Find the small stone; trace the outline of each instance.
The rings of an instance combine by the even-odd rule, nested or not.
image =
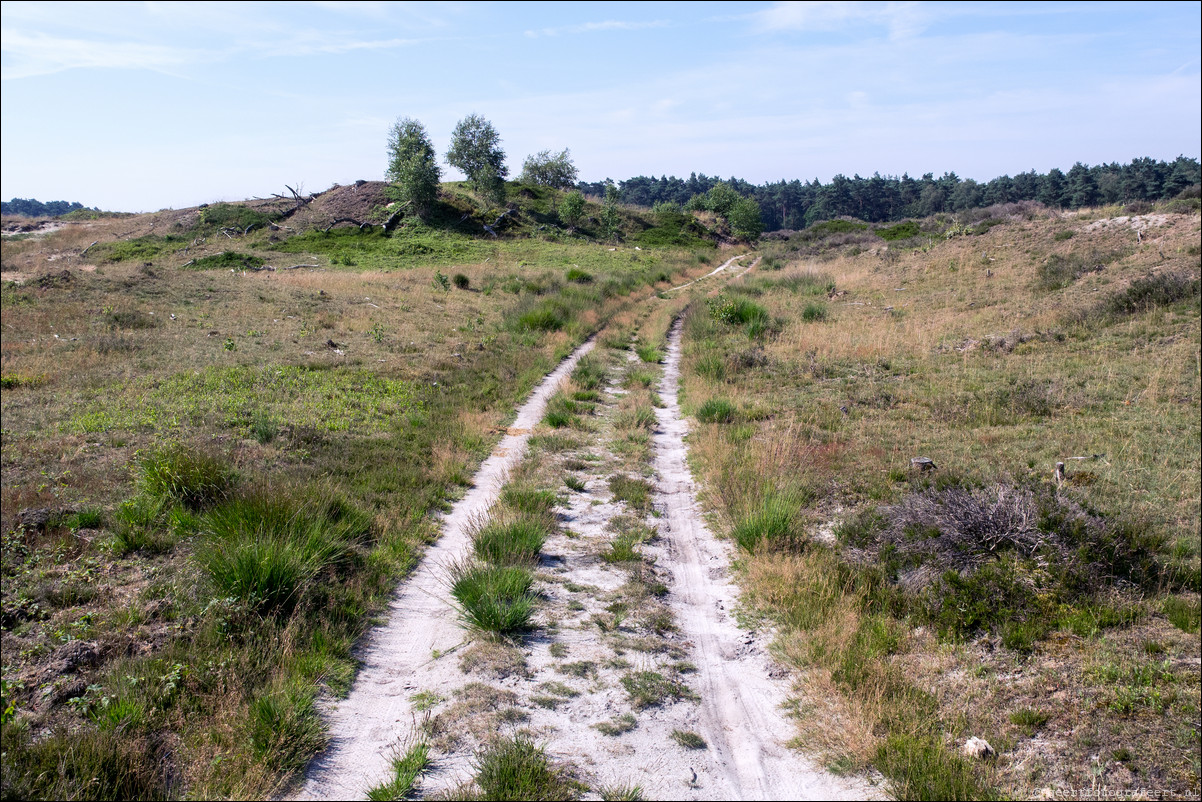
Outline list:
[[[933,460],[927,457],[912,457],[910,461],[911,468],[924,472],[937,469],[937,467]]]
[[[964,745],[963,752],[965,756],[985,760],[996,756],[996,752],[988,742],[981,738],[977,737],[970,737]]]

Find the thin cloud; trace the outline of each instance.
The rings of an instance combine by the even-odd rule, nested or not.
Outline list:
[[[887,28],[890,39],[903,39],[921,34],[930,23],[930,13],[916,2],[835,2],[828,0],[824,2],[779,2],[771,7],[750,15],[753,30],[760,33],[787,31],[838,31],[852,26],[865,24]]]
[[[0,71],[0,79],[6,80],[52,74],[75,68],[102,68],[164,71],[190,63],[213,58],[215,54],[209,51],[130,42],[112,41],[102,42],[56,37],[43,34],[30,34],[13,30],[4,30],[0,35],[0,48],[7,62]]]
[[[671,23],[667,20],[641,21],[630,21],[609,20],[597,22],[591,22],[573,25],[548,28],[525,30],[525,36],[532,38],[543,36],[553,37],[560,35],[567,35],[616,30],[637,30],[668,27]]]

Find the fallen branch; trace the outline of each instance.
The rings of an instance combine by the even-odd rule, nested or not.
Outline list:
[[[318,268],[321,266],[317,264],[298,264],[296,265],[289,266],[280,269],[284,270],[292,270],[304,268]]]
[[[361,222],[352,218],[346,217],[336,219],[323,230],[323,233],[328,233],[332,228],[340,223],[347,222],[352,223],[359,227],[360,231],[363,231],[371,228],[374,224],[367,222]]]
[[[81,252],[80,257],[81,258],[86,255],[89,250],[98,243],[98,241],[94,241]]]

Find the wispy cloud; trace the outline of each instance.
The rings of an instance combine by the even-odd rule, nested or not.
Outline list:
[[[30,34],[17,30],[5,29],[0,34],[0,47],[6,62],[0,70],[0,78],[6,80],[52,74],[75,68],[107,68],[167,71],[185,64],[214,58],[216,54],[210,51],[124,41],[108,41],[102,42],[52,36],[38,33]]]
[[[525,36],[532,38],[543,36],[552,37],[556,36],[619,30],[625,31],[658,28],[664,28],[671,24],[669,20],[639,21],[629,21],[608,20],[597,22],[590,22],[564,26],[525,30]]]
[[[928,8],[914,2],[838,2],[827,0],[823,2],[779,2],[771,7],[750,15],[754,31],[762,33],[786,31],[837,31],[857,25],[870,25],[887,29],[889,38],[896,40],[920,34],[930,23],[932,15]]]

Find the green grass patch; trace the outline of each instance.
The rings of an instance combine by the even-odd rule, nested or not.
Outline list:
[[[186,263],[183,268],[194,270],[243,270],[259,268],[265,264],[265,260],[259,256],[231,251],[223,251],[223,252],[199,258]]]
[[[575,799],[579,794],[578,786],[553,767],[543,747],[536,744],[528,734],[519,733],[511,737],[495,739],[477,756],[475,781],[486,800],[524,800],[533,801]]]
[[[735,406],[725,399],[717,398],[712,398],[703,403],[697,412],[696,417],[701,423],[730,423],[735,420],[736,412]]]
[[[473,549],[477,557],[498,565],[519,564],[532,564],[536,561],[549,533],[544,515],[537,517],[521,515],[511,519],[491,520],[472,534]]]
[[[933,738],[892,733],[876,750],[874,766],[890,780],[890,789],[898,800],[969,799],[997,799],[997,794],[981,782],[972,766],[962,758],[952,753]]]
[[[636,509],[645,510],[649,508],[653,489],[649,482],[639,478],[627,476],[623,474],[615,474],[609,478],[608,483],[609,488],[615,499],[626,502]]]
[[[603,734],[612,737],[616,737],[637,728],[637,720],[634,715],[627,713],[614,718],[607,722],[601,722],[594,725],[594,728]]]
[[[677,743],[686,749],[695,750],[705,749],[707,745],[706,741],[698,734],[692,731],[685,731],[674,729],[671,734],[672,739]]]
[[[776,546],[789,544],[795,536],[794,522],[801,509],[803,500],[794,494],[771,492],[762,497],[758,503],[745,514],[740,516],[730,534],[741,548],[747,551],[753,551],[761,544]]]
[[[898,223],[892,226],[876,229],[874,233],[881,238],[890,242],[908,239],[922,235],[920,224],[916,221],[911,220]]]
[[[466,564],[451,569],[452,594],[459,604],[463,619],[471,627],[482,632],[503,636],[512,636],[528,630],[536,598],[532,590],[533,574],[522,566]]]
[[[628,672],[619,680],[629,696],[632,704],[636,709],[643,709],[681,700],[696,700],[696,696],[684,683],[677,679],[667,677],[655,671]]]
[[[391,761],[390,768],[392,775],[387,782],[374,786],[368,791],[367,798],[373,802],[389,802],[393,800],[403,800],[412,792],[420,775],[430,764],[429,746],[424,742],[420,742],[410,747],[404,754],[394,757]]]

